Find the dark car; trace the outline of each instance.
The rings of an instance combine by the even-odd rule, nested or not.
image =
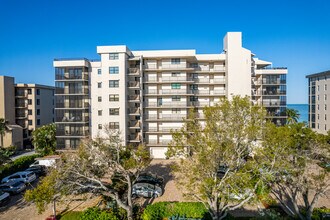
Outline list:
[[[9,193],[1,191],[0,192],[0,207],[3,206],[7,205],[10,201],[10,197]]]
[[[162,177],[149,173],[143,173],[139,175],[137,179],[136,179],[134,183],[147,183],[161,187],[163,187],[164,181]]]
[[[19,181],[10,181],[6,183],[0,185],[0,190],[6,192],[10,193],[11,194],[17,194],[25,190],[26,188],[26,186],[23,182]]]
[[[133,199],[139,197],[151,198],[152,197],[156,198],[162,195],[163,193],[163,192],[162,188],[156,185],[151,184],[147,183],[135,183],[132,188],[132,197]]]
[[[26,171],[30,171],[34,172],[37,176],[42,176],[46,174],[46,168],[43,166],[31,166],[33,167],[28,167],[30,168],[26,169]]]

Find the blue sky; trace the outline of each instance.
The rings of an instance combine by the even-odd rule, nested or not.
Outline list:
[[[326,0],[307,1],[303,0],[231,0],[199,1],[195,0],[183,1],[176,0],[156,1],[146,0],[142,1],[116,0],[97,1],[49,0],[0,0],[0,75],[7,75],[14,76],[18,82],[54,85],[54,71],[52,64],[53,58],[76,57],[98,58],[96,51],[96,45],[106,45],[125,44],[132,50],[163,49],[196,49],[198,53],[218,53],[222,51],[222,40],[227,31],[241,31],[243,35],[243,46],[256,54],[258,58],[273,62],[273,66],[281,67],[285,66],[289,68],[288,83],[288,103],[307,103],[307,82],[305,75],[322,71],[330,70],[330,1]]]

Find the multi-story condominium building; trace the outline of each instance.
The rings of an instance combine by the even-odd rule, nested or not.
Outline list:
[[[15,112],[16,124],[21,126],[23,129],[23,136],[24,146],[28,146],[31,145],[31,141],[32,133],[35,129],[43,125],[52,123],[55,121],[54,116],[54,104],[55,106],[54,93],[55,89],[54,87],[36,84],[15,84]]]
[[[330,128],[330,118],[329,119],[326,117],[330,117],[330,99],[329,101],[330,95],[330,88],[328,88],[328,84],[330,87],[330,71],[324,71],[326,72],[314,73],[316,74],[307,75],[309,88],[309,97],[308,101],[309,107],[309,127],[316,131],[320,133],[326,134]]]
[[[31,132],[40,126],[54,122],[54,87],[35,84],[14,84],[14,77],[0,76],[0,118],[4,118],[7,122],[7,131],[4,138],[5,140],[4,146],[16,145],[19,148],[31,146]]]
[[[168,143],[172,140],[171,131],[182,127],[184,119],[188,117],[190,109],[194,109],[197,116],[202,122],[203,118],[203,107],[213,105],[218,102],[224,97],[230,98],[234,95],[249,96],[254,103],[264,105],[269,113],[269,117],[277,123],[285,123],[286,93],[286,68],[270,68],[271,63],[255,58],[251,51],[242,47],[241,32],[231,32],[224,37],[224,52],[217,54],[196,54],[196,50],[166,50],[144,51],[131,51],[125,46],[97,46],[97,52],[102,58],[97,61],[82,59],[55,59],[54,64],[56,71],[56,108],[58,135],[58,144],[60,148],[76,148],[80,139],[88,136],[93,138],[105,135],[103,129],[104,125],[108,125],[112,128],[120,130],[123,144],[146,144],[149,148],[152,156],[156,158],[164,158]],[[64,120],[74,112],[79,115],[80,120],[76,122]],[[69,77],[75,70],[78,74],[73,77]],[[78,107],[69,106],[70,102],[74,106]]]

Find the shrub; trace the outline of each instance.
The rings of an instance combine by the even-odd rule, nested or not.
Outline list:
[[[82,213],[81,212],[80,219],[81,220],[119,220],[116,215],[112,212],[103,211],[96,207],[92,207],[94,208],[89,208]]]
[[[201,219],[206,219],[204,220],[211,219],[211,218],[208,212],[208,211],[202,203],[192,202],[160,202],[147,206],[142,215],[142,219],[145,220],[161,220],[164,218],[175,216],[190,218]]]
[[[73,211],[69,212],[68,212],[62,215],[60,219],[61,220],[80,220],[81,212]]]
[[[34,162],[35,158],[39,157],[40,155],[35,154],[35,155],[24,156],[19,158],[12,162],[5,165],[0,168],[0,179],[19,171],[22,171],[28,168],[30,164],[31,164]]]

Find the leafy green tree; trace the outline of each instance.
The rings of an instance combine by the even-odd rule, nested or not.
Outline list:
[[[298,122],[300,115],[298,111],[298,110],[290,108],[287,108],[286,110],[287,120],[287,124],[291,124],[298,123]]]
[[[33,145],[34,145],[36,152],[40,153],[42,156],[49,155],[54,153],[56,149],[56,127],[54,123],[46,125],[45,125],[36,129],[36,130],[32,132]]]
[[[0,118],[0,142],[1,146],[0,147],[4,147],[4,145],[3,138],[7,130],[7,122],[4,118]]]
[[[253,147],[257,145],[257,140],[262,137],[262,127],[266,123],[265,118],[266,113],[263,108],[251,105],[251,101],[248,97],[242,98],[236,95],[231,101],[226,99],[212,107],[206,107],[202,110],[206,119],[202,122],[193,117],[186,120],[182,129],[172,133],[173,140],[168,152],[168,157],[181,157],[180,163],[174,167],[174,174],[179,186],[181,186],[185,196],[192,199],[202,202],[208,208],[212,218],[216,220],[225,218],[229,210],[234,210],[253,200],[256,195],[256,190],[263,181],[263,177],[258,165],[255,161],[252,156]],[[194,115],[192,111],[190,115]]]
[[[0,148],[0,166],[3,165],[3,164],[8,162],[11,161],[7,153],[6,149],[5,149],[1,147]]]
[[[269,174],[272,193],[282,205],[287,214],[294,218],[298,218],[302,220],[310,220],[314,209],[320,197],[325,195],[330,186],[330,179],[329,172],[318,165],[321,159],[329,161],[329,154],[330,146],[327,141],[327,137],[317,134],[307,127],[302,122],[281,127],[277,127],[270,124],[265,131],[263,145],[262,149],[258,149],[257,158],[258,163],[263,166],[263,172]]]
[[[41,187],[45,186],[46,192],[50,192],[46,198],[42,198],[42,193],[29,200],[35,202],[39,210],[43,211],[46,204],[50,202],[52,197],[57,193],[62,195],[87,193],[88,192],[109,197],[116,201],[120,208],[125,209],[129,220],[133,219],[133,203],[131,194],[133,181],[145,168],[150,162],[149,151],[142,146],[135,148],[124,147],[117,143],[109,142],[109,140],[114,141],[120,141],[120,138],[108,138],[100,138],[93,140],[89,139],[84,141],[75,153],[62,155],[62,160],[56,167],[56,177],[51,181],[54,181],[53,185],[41,185],[34,189],[31,193],[42,191]],[[111,135],[119,135],[115,132],[110,132]]]

